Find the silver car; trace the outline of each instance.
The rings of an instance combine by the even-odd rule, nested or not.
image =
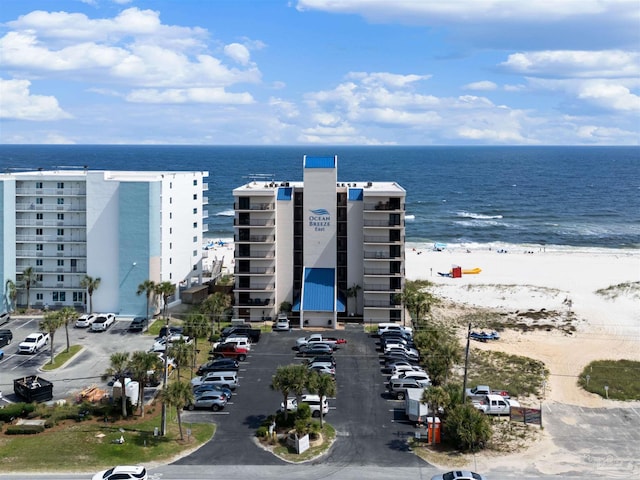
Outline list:
[[[220,410],[226,406],[227,402],[227,396],[222,392],[214,390],[205,392],[200,395],[196,396],[193,403],[189,404],[187,407],[188,410],[193,410],[196,408],[204,408],[209,409],[215,412]]]
[[[437,475],[433,476],[431,480],[486,480],[486,478],[480,474],[474,472],[461,470],[459,471],[452,471]]]

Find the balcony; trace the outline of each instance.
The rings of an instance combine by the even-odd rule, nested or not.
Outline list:
[[[399,292],[402,290],[400,287],[396,288],[392,288],[389,284],[377,284],[365,283],[363,287],[363,291],[376,292]]]
[[[248,221],[240,221],[236,218],[234,221],[234,226],[241,226],[264,227],[275,227],[275,220],[271,219],[251,219]]]
[[[247,238],[237,238],[240,236],[235,236],[234,241],[238,243],[271,243],[275,242],[275,235],[251,235]]]
[[[275,250],[252,250],[245,254],[245,252],[241,252],[238,248],[235,253],[235,257],[238,259],[271,259],[275,258]]]
[[[247,271],[241,271],[236,265],[235,274],[238,275],[271,275],[275,274],[275,267],[257,267],[251,268]]]
[[[384,276],[398,276],[402,275],[398,272],[394,272],[392,271],[388,268],[365,268],[364,271],[364,275],[368,275],[377,276],[375,275]]]
[[[387,202],[380,201],[375,203],[365,203],[363,207],[365,211],[382,211],[386,212],[391,211],[403,211],[404,207],[404,204],[391,202],[385,201]]]
[[[396,240],[392,240],[389,236],[377,236],[365,235],[364,238],[364,242],[367,243],[393,244],[398,244],[402,242],[402,239],[400,238]]]
[[[234,209],[238,211],[251,211],[264,210],[262,211],[269,210],[274,210],[276,204],[269,202],[266,203],[253,203],[248,206],[248,208],[241,208],[237,205],[239,204],[234,204]]]
[[[44,259],[49,258],[86,258],[86,252],[68,251],[41,251],[33,250],[27,249],[29,250],[16,250],[16,258],[40,258]]]
[[[233,289],[236,291],[272,291],[276,288],[274,283],[264,283],[262,284],[254,284],[248,287],[237,286]]]
[[[38,204],[18,202],[16,204],[16,212],[24,211],[49,212],[85,212],[87,207],[75,205],[42,204]]]
[[[364,308],[371,308],[398,309],[402,307],[401,303],[398,303],[387,300],[366,300],[365,298],[364,304]]]
[[[63,243],[86,243],[86,235],[79,236],[74,238],[70,236],[46,235],[16,235],[16,242],[40,242],[44,243],[48,242]]]
[[[60,220],[39,220],[32,218],[18,218],[16,221],[16,226],[23,227],[34,227],[38,226],[53,227],[78,228],[82,228],[86,227],[86,221],[83,219],[79,221],[77,220],[72,221]]]
[[[375,227],[382,228],[397,227],[401,227],[400,223],[395,223],[389,219],[385,220],[380,220],[364,219],[363,223],[364,227]]]
[[[50,187],[46,188],[37,188],[34,186],[30,187],[16,187],[16,196],[57,196],[55,197],[63,196],[67,197],[72,196],[86,196],[86,189],[84,186],[59,189]]]

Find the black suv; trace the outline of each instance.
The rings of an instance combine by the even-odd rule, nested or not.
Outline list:
[[[239,365],[238,361],[232,358],[221,358],[212,360],[200,366],[197,371],[197,375],[201,376],[206,374],[206,373],[218,371],[236,371],[239,369]]]
[[[11,343],[13,338],[12,331],[8,329],[0,329],[0,347],[2,347],[7,345]]]
[[[133,332],[143,332],[146,327],[147,320],[143,317],[135,317],[130,324],[128,328],[128,331]]]
[[[177,334],[183,334],[183,327],[179,326],[163,326],[161,328],[157,338],[163,338],[168,335]]]

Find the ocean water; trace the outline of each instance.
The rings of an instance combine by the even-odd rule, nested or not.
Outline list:
[[[478,244],[616,248],[640,248],[640,147],[318,147],[292,146],[288,147],[150,146],[26,146],[0,145],[0,170],[5,173],[25,169],[81,168],[123,170],[209,170],[209,238],[229,238],[233,236],[233,189],[256,178],[280,181],[302,181],[302,155],[338,155],[338,182],[395,181],[407,190],[406,213],[407,242],[428,244],[436,242],[470,247]]]

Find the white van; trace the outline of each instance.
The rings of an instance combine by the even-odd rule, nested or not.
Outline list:
[[[220,371],[218,372],[210,372],[200,377],[197,377],[191,380],[192,387],[195,388],[204,385],[217,385],[231,390],[235,390],[239,384],[236,371]]]

